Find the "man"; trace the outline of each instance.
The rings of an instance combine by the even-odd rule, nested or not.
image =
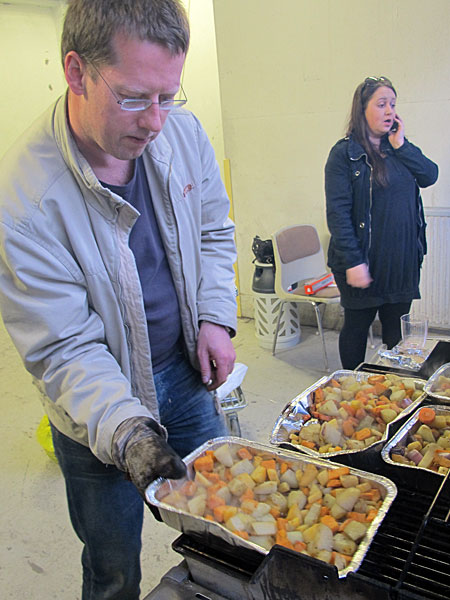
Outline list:
[[[235,353],[230,338],[237,326],[232,266],[235,258],[234,227],[228,216],[229,205],[210,143],[194,115],[178,107],[185,103],[180,79],[190,39],[186,15],[178,0],[71,0],[67,10],[62,39],[62,54],[68,90],[9,151],[1,165],[1,215],[0,298],[3,320],[27,368],[44,391],[44,407],[50,419],[55,450],[65,478],[70,516],[76,533],[83,543],[83,600],[139,598],[141,536],[144,488],[157,477],[181,478],[186,472],[182,457],[209,438],[228,434],[223,417],[209,393],[223,383],[234,367]]]

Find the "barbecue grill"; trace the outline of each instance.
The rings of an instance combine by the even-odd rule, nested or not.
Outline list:
[[[143,600],[450,600],[450,477],[423,470],[401,467],[384,462],[379,452],[366,452],[334,458],[332,460],[387,477],[397,485],[397,494],[375,535],[357,571],[339,579],[336,567],[275,544],[266,556],[246,548],[230,548],[214,535],[200,536],[181,534],[171,546],[182,557],[182,561],[162,578],[160,584]],[[361,370],[374,371],[374,365],[362,365]],[[380,368],[380,372],[398,372],[398,369]],[[449,349],[447,341],[444,355],[447,362]],[[429,398],[422,404],[434,404],[433,399]]]
[[[372,469],[394,481],[398,488],[398,494],[378,530],[358,571],[340,579],[334,566],[279,546],[274,546],[266,557],[246,549],[232,552],[219,540],[211,536],[201,539],[183,534],[173,542],[172,548],[183,557],[183,561],[163,577],[160,584],[144,600],[294,600],[448,600],[450,596],[450,530],[449,517],[450,481],[431,472],[421,472],[419,477],[415,469],[404,469],[387,465],[379,455],[377,465],[372,458]]]

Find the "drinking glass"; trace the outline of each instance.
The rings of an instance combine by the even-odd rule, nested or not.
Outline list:
[[[416,319],[410,314],[401,315],[401,332],[402,338],[401,347],[407,350],[420,352],[424,349],[428,332],[428,319]]]

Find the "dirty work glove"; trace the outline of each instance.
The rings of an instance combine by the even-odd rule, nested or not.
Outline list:
[[[165,430],[153,419],[146,417],[132,417],[122,422],[114,433],[112,443],[112,457],[116,465],[120,470],[125,471],[142,496],[146,495],[145,490],[151,482],[160,477],[175,479],[183,477],[186,473],[186,467],[183,461],[165,440]]]

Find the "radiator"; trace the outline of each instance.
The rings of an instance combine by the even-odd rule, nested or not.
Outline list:
[[[421,295],[421,300],[414,300],[411,311],[414,316],[428,319],[430,327],[446,329],[450,329],[450,208],[429,208],[425,210],[427,226],[427,242],[428,250],[422,266],[420,287]]]

